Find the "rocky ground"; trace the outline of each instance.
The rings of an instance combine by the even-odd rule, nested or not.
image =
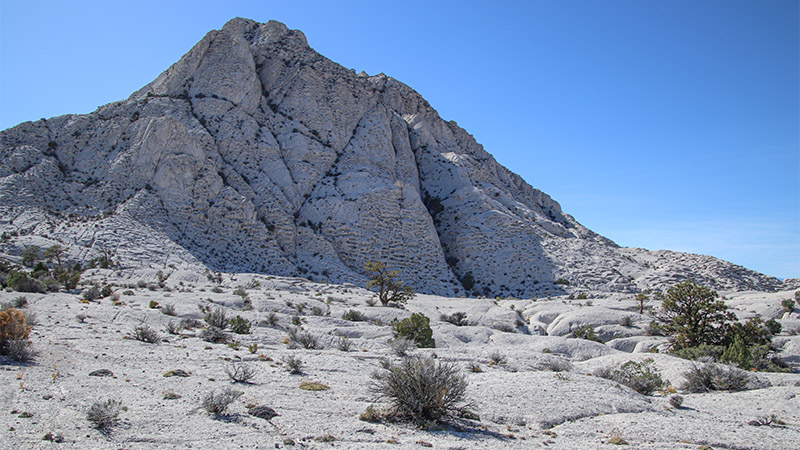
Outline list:
[[[3,359],[0,368],[0,448],[162,449],[167,448],[417,448],[467,449],[482,448],[616,448],[615,442],[642,449],[800,449],[800,314],[783,312],[780,302],[794,293],[721,293],[738,317],[777,318],[785,330],[773,339],[784,359],[794,366],[795,373],[751,373],[750,391],[685,394],[680,388],[692,362],[654,351],[665,348],[666,338],[647,335],[648,315],[639,315],[632,294],[597,294],[575,301],[566,296],[532,299],[471,299],[418,295],[402,309],[367,305],[374,294],[353,285],[316,284],[302,279],[240,274],[222,276],[220,284],[195,271],[165,273],[162,286],[155,270],[123,271],[95,270],[84,275],[83,281],[114,285],[114,296],[83,303],[78,293],[25,294],[0,291],[0,302],[13,302],[24,294],[29,304],[23,311],[37,319],[30,338],[39,355],[30,365]],[[457,363],[468,383],[468,399],[479,420],[460,419],[449,425],[423,430],[405,423],[370,423],[358,419],[368,406],[388,407],[370,391],[371,373],[380,369],[383,360],[400,361],[390,348],[392,319],[408,317],[414,311],[430,317],[437,348],[411,352]],[[672,388],[646,396],[611,381],[591,375],[596,369],[652,357],[663,378],[683,396],[683,404],[676,408],[670,402]],[[202,325],[168,334],[167,323],[202,319],[201,308],[219,308],[254,323],[250,334],[231,334],[240,345],[213,344],[201,339]],[[92,427],[86,412],[95,401],[120,400],[120,422],[102,432]],[[227,387],[243,392],[224,415],[210,415],[200,405],[209,392],[221,392]],[[322,349],[294,349],[286,343],[293,318],[322,345]],[[157,344],[131,339],[137,325],[156,329],[164,340]],[[256,371],[249,383],[233,383],[225,371],[242,364]],[[591,324],[604,343],[567,337],[576,327]],[[247,406],[266,405],[279,414],[270,421],[249,415]],[[469,325],[459,326],[439,320],[441,315],[463,312]],[[289,374],[285,360],[291,356],[303,361],[302,374]],[[360,311],[370,320],[355,322],[341,318],[348,310]],[[299,388],[304,381],[328,385],[328,390],[309,391]],[[352,344],[348,352],[338,348],[342,336]],[[172,306],[176,316],[164,314]]]

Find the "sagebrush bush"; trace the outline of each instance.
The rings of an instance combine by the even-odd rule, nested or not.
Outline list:
[[[301,374],[302,372],[303,363],[300,359],[290,355],[291,356],[284,357],[282,360],[290,374]]]
[[[399,419],[405,419],[420,423],[437,422],[454,415],[461,415],[466,395],[467,382],[455,364],[424,357],[405,358],[398,364],[391,364],[386,370],[373,373],[373,383],[369,388],[380,399],[389,399],[393,407],[393,416]]]
[[[590,325],[584,325],[575,329],[572,333],[573,337],[597,342],[601,342],[601,341],[596,334],[593,327]]]
[[[152,328],[147,325],[141,325],[136,327],[132,333],[132,338],[143,342],[156,344],[161,342],[162,338],[156,330]]]
[[[241,362],[232,362],[225,367],[225,372],[232,381],[239,383],[247,383],[255,377],[256,371],[254,367],[248,364]]]
[[[457,326],[465,326],[469,325],[468,321],[466,320],[467,314],[463,312],[456,312],[451,315],[443,314],[440,316],[440,320],[446,322],[450,323]]]
[[[208,412],[217,415],[224,415],[231,404],[241,396],[243,392],[234,390],[230,388],[227,388],[219,393],[211,392],[202,398],[201,406]]]
[[[629,361],[616,368],[603,368],[599,369],[595,372],[595,376],[606,378],[628,387],[644,395],[649,395],[656,390],[664,386],[664,382],[659,372],[654,366],[654,361],[651,357],[639,362]]]
[[[109,399],[104,402],[96,402],[91,405],[87,412],[86,419],[93,424],[91,425],[100,430],[107,430],[109,429],[118,422],[119,415],[123,408],[121,400]]]
[[[204,341],[215,343],[227,343],[230,339],[230,335],[222,329],[214,326],[209,326],[201,331],[200,336]]]
[[[16,339],[8,341],[6,349],[6,354],[14,361],[21,363],[28,363],[34,360],[38,353],[34,350],[31,342],[26,339]]]
[[[166,315],[171,316],[175,316],[176,314],[175,305],[173,304],[164,304],[161,308],[161,312]]]
[[[350,309],[343,314],[342,319],[355,322],[362,321],[366,321],[367,317],[361,312],[356,310]]]
[[[389,341],[390,349],[392,353],[398,356],[405,356],[411,351],[416,348],[416,344],[413,340],[405,338],[396,338]]]
[[[289,328],[288,333],[289,342],[291,347],[295,348],[299,346],[305,349],[320,349],[323,347],[320,343],[316,336],[308,332],[302,331],[296,328]]]
[[[336,344],[336,348],[341,351],[347,352],[351,350],[353,345],[352,341],[348,338],[344,336],[341,336],[336,339],[335,344]]]
[[[395,338],[406,338],[414,341],[419,348],[435,348],[435,341],[432,336],[432,330],[430,326],[430,321],[428,317],[421,313],[414,313],[409,317],[404,319],[394,325],[393,330]]]
[[[237,316],[229,320],[228,324],[232,332],[238,334],[250,334],[251,323],[247,320],[237,315]]]
[[[211,311],[207,312],[203,315],[203,319],[210,327],[214,327],[218,328],[222,330],[226,329],[228,325],[228,320],[227,315],[224,309],[219,307]]]
[[[750,380],[750,376],[747,372],[737,368],[712,364],[696,365],[688,372],[684,374],[687,382],[682,386],[686,391],[695,393],[702,392],[709,392],[715,390],[725,390],[738,391],[745,390]]]

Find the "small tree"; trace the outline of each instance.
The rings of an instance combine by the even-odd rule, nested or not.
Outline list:
[[[31,245],[24,250],[22,254],[22,264],[28,267],[33,267],[40,258],[40,254],[41,248],[35,245]]]
[[[62,258],[65,253],[65,249],[60,245],[56,244],[51,246],[46,249],[44,254],[44,258],[49,261],[55,259],[58,267],[62,267]]]
[[[649,298],[647,295],[643,293],[638,293],[635,299],[638,304],[639,308],[639,314],[643,314],[644,309],[644,305],[645,303]]]
[[[675,336],[674,348],[679,349],[693,347],[703,344],[714,345],[723,344],[729,334],[727,322],[736,320],[735,314],[727,311],[727,307],[723,301],[718,300],[718,293],[691,281],[687,281],[678,284],[669,289],[662,303],[662,310],[657,317],[657,327],[667,333]]]
[[[370,280],[367,284],[367,288],[378,287],[378,297],[382,305],[386,305],[390,302],[402,303],[414,297],[413,289],[408,286],[404,286],[403,282],[397,279],[400,273],[399,270],[388,270],[384,262],[368,261],[364,267],[365,271],[369,274]]]

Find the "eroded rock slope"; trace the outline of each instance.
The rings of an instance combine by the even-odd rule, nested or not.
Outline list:
[[[533,295],[558,286],[553,283],[561,278],[588,289],[632,292],[695,277],[721,289],[776,289],[780,281],[710,257],[621,248],[579,224],[553,200],[496,162],[466,131],[443,119],[419,94],[390,76],[356,74],[313,51],[302,33],[275,21],[264,24],[234,18],[221,29],[210,32],[176,64],[126,100],[106,105],[88,115],[69,115],[23,124],[0,133],[0,227],[3,231],[42,236],[71,248],[111,252],[121,265],[204,266],[214,270],[295,275],[334,282],[364,282],[363,263],[383,259],[419,291],[440,294]],[[4,253],[20,254],[21,245],[11,240]]]

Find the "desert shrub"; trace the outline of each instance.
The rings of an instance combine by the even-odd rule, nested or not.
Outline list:
[[[347,352],[351,350],[353,345],[352,341],[348,338],[344,336],[341,336],[336,339],[335,344],[337,349],[341,351]]]
[[[225,372],[232,381],[239,383],[247,383],[256,376],[256,371],[254,367],[248,364],[240,362],[232,362],[225,367]]]
[[[19,271],[12,271],[8,276],[6,280],[6,285],[12,289],[19,292],[46,293],[47,289],[44,283],[34,278],[29,277],[25,272]]]
[[[394,409],[393,414],[396,418],[411,420],[418,423],[437,422],[454,415],[459,415],[463,408],[461,404],[465,401],[467,382],[455,364],[434,359],[421,358],[407,358],[383,371],[372,373],[374,381],[370,388],[380,399],[389,399]]]
[[[684,398],[680,395],[673,395],[669,398],[669,402],[672,407],[676,409],[680,408],[683,403]]]
[[[108,399],[106,402],[94,402],[87,411],[86,419],[93,424],[91,425],[100,430],[107,430],[109,429],[118,422],[119,415],[123,408],[121,400]]]
[[[252,354],[256,354],[258,351],[258,343],[253,343],[248,345],[248,351]]]
[[[687,391],[695,393],[700,392],[707,392],[715,390],[723,390],[740,391],[745,389],[750,379],[749,374],[743,370],[732,367],[712,364],[703,364],[701,365],[695,365],[690,371],[685,374],[686,382],[682,387]]]
[[[290,328],[288,331],[288,335],[290,346],[294,348],[299,347],[306,349],[320,349],[323,347],[316,336],[308,332],[302,331],[296,328]]]
[[[222,329],[214,326],[209,326],[201,331],[200,337],[205,341],[215,343],[227,343],[230,339],[230,335]]]
[[[159,309],[160,307],[159,302],[155,300],[151,300],[148,305],[150,309]]]
[[[290,374],[301,374],[302,372],[303,363],[300,359],[290,355],[291,356],[284,357],[282,360]]]
[[[277,326],[279,322],[279,318],[277,314],[274,312],[270,312],[267,316],[266,321],[268,325],[273,327]]]
[[[180,325],[176,325],[174,321],[170,320],[165,326],[165,330],[168,334],[175,335],[179,334],[180,332]]]
[[[24,340],[28,338],[31,328],[26,322],[26,317],[24,313],[14,308],[11,308],[0,312],[0,355],[4,355],[8,354],[8,347],[11,341]]]
[[[606,378],[628,387],[644,395],[647,395],[664,386],[664,382],[660,375],[659,371],[654,367],[654,361],[651,357],[640,362],[633,361],[629,361],[616,368],[601,368],[593,374],[600,377]]]
[[[430,327],[430,321],[428,317],[421,313],[413,313],[410,317],[402,320],[394,325],[393,330],[395,338],[406,338],[414,341],[419,348],[435,348],[435,341],[432,336],[432,330]]]
[[[714,390],[728,390],[737,391],[744,390],[749,380],[749,375],[744,371],[731,366],[727,366],[710,363],[705,363],[700,365],[696,365],[688,372],[684,374],[686,378],[686,382],[682,387],[689,392],[708,392]]]
[[[401,273],[397,270],[388,270],[383,262],[370,261],[365,264],[364,268],[370,279],[367,284],[367,288],[378,287],[378,298],[383,306],[391,302],[402,303],[414,297],[414,292],[411,287],[405,286],[403,282],[397,279]]]
[[[557,372],[566,372],[572,370],[572,363],[565,359],[557,358],[559,359],[555,359],[545,362],[543,368],[546,370]]]
[[[89,301],[93,301],[101,298],[100,289],[95,285],[87,289],[82,292],[82,299]]]
[[[631,316],[626,316],[620,321],[620,325],[626,327],[632,327],[633,325],[633,321]]]
[[[173,400],[181,398],[181,395],[172,390],[167,390],[162,393],[162,399],[167,400]]]
[[[311,315],[317,316],[321,316],[325,315],[325,311],[322,307],[318,306],[313,306],[311,309]]]
[[[160,342],[162,338],[156,330],[152,328],[147,325],[141,325],[136,327],[132,333],[131,337],[136,340],[142,341],[148,343],[152,343],[156,344]]]
[[[373,405],[369,405],[364,412],[359,415],[359,420],[374,423],[380,423],[383,419],[383,414]]]
[[[795,305],[796,305],[795,300],[791,299],[785,299],[783,300],[782,300],[781,304],[784,310],[785,311],[790,313],[794,311]]]
[[[493,350],[495,351],[490,352],[488,356],[491,365],[502,365],[506,364],[507,360],[505,355],[501,352],[497,350]]]
[[[573,330],[572,334],[574,338],[578,338],[592,341],[601,342],[601,341],[596,334],[593,327],[590,325],[583,325]]]
[[[468,321],[466,320],[467,314],[463,312],[456,312],[451,315],[443,314],[440,316],[440,320],[446,322],[450,323],[457,326],[465,326],[469,325]]]
[[[228,321],[228,324],[232,332],[238,334],[250,334],[251,323],[246,319],[236,316]]]
[[[218,328],[222,330],[226,329],[228,325],[228,320],[227,315],[224,309],[219,307],[212,311],[208,311],[203,315],[203,319],[210,327],[214,327]]]
[[[244,393],[230,388],[227,388],[219,393],[211,392],[204,396],[201,403],[202,408],[208,412],[217,415],[224,415],[230,405]]]
[[[176,312],[175,305],[173,304],[164,304],[161,308],[161,312],[166,315],[171,316],[176,316]]]
[[[764,325],[772,335],[776,335],[780,333],[782,330],[782,325],[777,321],[773,318],[772,318],[763,323],[765,324]]]
[[[241,287],[237,287],[233,292],[234,295],[237,295],[243,298],[243,299],[248,297],[246,290]]]
[[[359,311],[351,309],[347,311],[343,314],[342,319],[355,322],[362,321],[366,321],[367,317]]]
[[[111,296],[113,293],[113,288],[109,285],[104,285],[100,291],[100,296],[103,298]]]
[[[389,341],[390,349],[392,353],[398,356],[405,356],[412,350],[416,348],[416,344],[413,340],[405,338],[396,338]]]
[[[19,296],[15,298],[11,304],[11,307],[18,309],[26,308],[28,305],[28,301],[26,297],[24,296]],[[9,309],[7,308],[2,308],[5,309]]]
[[[28,363],[34,360],[38,353],[34,350],[31,342],[26,339],[14,339],[7,342],[5,353],[14,361],[21,363]]]
[[[199,328],[203,326],[202,322],[198,321],[197,319],[189,318],[184,318],[180,320],[179,325],[180,328],[190,330],[194,328]]]
[[[560,278],[555,281],[555,284],[567,286],[571,285],[570,284],[569,280],[568,280],[564,278]]]

